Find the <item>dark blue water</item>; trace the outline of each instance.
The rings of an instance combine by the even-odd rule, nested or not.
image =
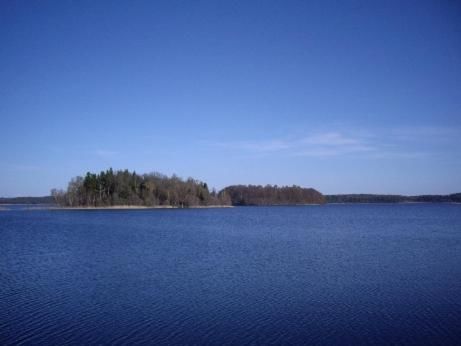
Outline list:
[[[461,341],[461,205],[424,204],[420,205],[339,205],[296,207],[249,207],[222,209],[115,211],[0,210],[0,344],[193,344],[455,344]]]

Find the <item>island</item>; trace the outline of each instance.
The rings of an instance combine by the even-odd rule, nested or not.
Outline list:
[[[218,191],[214,188],[210,190],[207,183],[193,178],[184,179],[174,174],[170,176],[158,172],[141,174],[127,170],[114,170],[110,168],[99,173],[88,172],[83,176],[78,176],[70,180],[66,189],[52,189],[51,196],[0,198],[0,204],[53,204],[60,208],[171,208],[249,206],[335,204],[368,203],[461,203],[461,193],[456,193],[445,195],[423,195],[411,196],[387,194],[334,194],[325,195],[313,188],[307,188],[295,185],[289,186],[267,185],[234,185],[228,186]]]
[[[146,207],[170,207],[183,208],[190,207],[264,205],[281,205],[322,204],[326,202],[323,195],[315,189],[296,186],[258,185],[235,185],[226,187],[218,192],[214,188],[210,191],[207,183],[193,178],[183,179],[175,175],[169,176],[159,173],[138,174],[127,170],[121,170],[115,171],[111,168],[97,173],[87,172],[85,176],[77,176],[70,181],[66,190],[53,189],[51,193],[54,201],[58,206],[76,208],[81,207],[98,208],[124,206],[129,207],[133,206]]]
[[[87,172],[85,176],[77,176],[70,181],[66,190],[53,189],[51,193],[57,205],[65,207],[103,207],[126,206],[155,207],[176,207],[181,208],[199,206],[223,206],[232,205],[229,196],[224,193],[218,193],[214,190],[209,190],[207,183],[191,178],[185,180],[175,175],[169,176],[159,173],[138,174],[134,171],[124,170],[115,171],[111,168],[97,173]]]

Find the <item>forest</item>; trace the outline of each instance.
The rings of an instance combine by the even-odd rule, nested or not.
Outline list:
[[[227,187],[218,192],[213,189],[209,190],[207,183],[191,178],[185,180],[175,175],[170,177],[160,173],[140,174],[126,170],[115,171],[109,169],[98,174],[89,172],[84,176],[79,176],[71,179],[66,190],[52,189],[51,194],[56,205],[72,207],[98,207],[123,205],[140,206],[153,206],[192,207],[196,206],[259,205],[320,204],[325,203],[323,195],[314,189],[295,186],[285,186],[281,187],[269,185],[263,186],[257,185],[236,185]]]
[[[244,206],[255,205],[290,205],[313,204],[321,204],[325,203],[325,199],[323,195],[315,189],[309,188],[303,188],[295,185],[291,186],[284,186],[280,187],[276,185],[268,185],[264,186],[258,185],[235,185],[224,188],[221,192],[230,197],[232,205]]]
[[[230,205],[231,201],[225,192],[217,194],[214,190],[210,192],[206,183],[190,178],[184,180],[176,175],[168,176],[158,173],[153,173],[140,175],[135,172],[124,170],[115,171],[109,169],[98,174],[88,172],[84,177],[78,176],[70,181],[66,191],[53,189],[51,193],[56,204],[69,207],[80,206],[94,207],[123,205],[188,207],[193,206],[226,205]]]

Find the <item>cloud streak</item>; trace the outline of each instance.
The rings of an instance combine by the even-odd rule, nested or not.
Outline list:
[[[456,142],[460,135],[458,129],[427,127],[401,127],[382,131],[378,133],[371,133],[367,131],[337,131],[315,132],[310,133],[305,136],[259,140],[252,140],[211,143],[216,147],[224,148],[235,151],[255,154],[278,155],[300,157],[326,157],[349,156],[353,155],[370,158],[422,158],[437,155],[437,144],[448,141]],[[427,149],[428,143],[432,150],[423,150],[426,145]],[[444,154],[440,150],[438,154]]]
[[[214,143],[214,146],[233,150],[257,153],[276,154],[282,154],[290,156],[314,156],[318,157],[325,156],[333,156],[347,154],[367,152],[375,150],[374,147],[360,139],[345,135],[339,132],[326,132],[324,133],[315,133],[304,137],[287,139],[278,139],[225,142],[220,142]]]
[[[98,157],[103,159],[112,158],[118,155],[118,152],[110,150],[100,149],[98,149],[93,151],[93,154]]]

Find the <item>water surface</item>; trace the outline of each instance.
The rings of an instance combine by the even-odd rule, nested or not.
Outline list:
[[[9,344],[217,344],[457,344],[461,336],[461,206],[446,204],[412,204],[408,205],[340,205],[289,207],[245,207],[228,209],[68,211],[0,209],[0,344]]]

